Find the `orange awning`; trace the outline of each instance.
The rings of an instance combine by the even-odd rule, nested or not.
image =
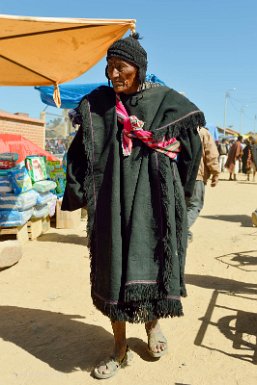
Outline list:
[[[24,161],[27,156],[34,155],[41,155],[46,156],[47,160],[56,161],[60,161],[60,159],[37,145],[26,138],[20,135],[16,134],[6,134],[8,133],[2,134],[0,132],[0,153],[7,153],[11,152],[16,153],[19,155],[18,159],[18,163]]]
[[[130,29],[134,32],[135,26],[135,20],[131,19],[107,19],[61,18],[26,17],[22,16],[0,15],[0,85],[9,86],[26,86],[55,85],[57,91],[55,97],[56,104],[59,105],[59,99],[58,84],[69,81],[81,75],[89,69],[105,56],[108,48],[114,41],[120,38]]]

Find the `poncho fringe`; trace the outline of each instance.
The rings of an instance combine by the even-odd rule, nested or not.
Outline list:
[[[93,302],[97,309],[99,309],[102,313],[106,315],[113,321],[122,321],[134,323],[145,323],[157,318],[166,318],[178,316],[183,316],[183,311],[182,306],[180,300],[172,299],[161,299],[148,301],[145,299],[141,302],[131,302],[127,304],[119,302],[120,303],[115,304],[104,302],[100,299],[95,296],[93,298]]]
[[[153,136],[154,140],[161,140],[165,137],[167,139],[169,139],[173,137],[177,137],[179,135],[183,134],[183,131],[185,131],[189,129],[193,129],[199,127],[205,126],[206,122],[204,116],[202,112],[198,110],[199,111],[194,111],[179,119],[175,122],[173,122],[157,129],[153,132]]]
[[[178,255],[180,264],[180,269],[181,274],[185,263],[182,261],[182,256],[185,255],[185,251],[181,237],[182,232],[181,230],[182,216],[187,214],[183,211],[183,207],[181,204],[176,180],[179,176],[174,174],[175,209],[176,207],[176,226],[177,246],[177,250],[172,250],[170,246],[169,240],[171,236],[172,228],[170,221],[168,220],[169,216],[168,214],[170,202],[167,187],[165,183],[166,177],[166,165],[165,160],[162,155],[159,165],[160,177],[162,196],[162,202],[164,215],[166,223],[166,232],[162,240],[164,253],[164,263],[162,275],[164,288],[168,294],[169,290],[169,283],[172,273],[172,262],[174,254]],[[186,297],[186,291],[185,287],[184,280],[182,280],[181,290],[180,295]],[[171,161],[171,166],[175,174],[174,165]]]

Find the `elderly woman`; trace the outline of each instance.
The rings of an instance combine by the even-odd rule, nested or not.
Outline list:
[[[126,322],[135,323],[144,323],[148,339],[149,353],[154,357],[159,357],[167,352],[167,342],[161,331],[158,319],[183,315],[181,296],[185,296],[184,271],[187,240],[187,217],[184,197],[192,193],[201,155],[201,144],[196,127],[204,125],[204,115],[196,106],[183,96],[168,87],[145,81],[147,66],[147,54],[137,39],[139,35],[135,34],[117,41],[108,49],[106,75],[109,81],[109,86],[101,86],[82,99],[77,110],[81,122],[79,130],[68,151],[67,166],[67,185],[61,209],[70,211],[86,206],[88,210],[88,229],[91,259],[91,292],[94,306],[111,319],[114,336],[114,348],[113,355],[94,369],[94,375],[98,378],[107,378],[112,376],[131,359],[126,340]]]

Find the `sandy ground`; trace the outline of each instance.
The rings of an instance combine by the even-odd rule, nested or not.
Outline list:
[[[135,355],[131,366],[120,370],[117,376],[103,382],[122,385],[134,384],[191,385],[257,385],[257,228],[251,226],[251,213],[257,206],[257,183],[247,182],[242,175],[237,183],[227,181],[227,174],[223,174],[217,188],[207,188],[205,207],[193,228],[194,240],[189,246],[186,270],[188,297],[183,300],[185,317],[162,320],[161,325],[169,343],[169,354],[157,361],[150,359],[146,351],[146,338],[143,325],[128,325],[128,342]],[[54,228],[34,241],[27,242],[23,248],[23,257],[16,265],[0,272],[0,385],[89,385],[98,382],[90,375],[93,366],[111,353],[112,337],[109,320],[93,307],[90,296],[88,251],[85,245],[86,241],[85,222],[81,222],[81,228],[74,230],[58,230]]]

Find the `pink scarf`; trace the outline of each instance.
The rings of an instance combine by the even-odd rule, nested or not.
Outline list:
[[[132,138],[136,138],[141,140],[145,144],[149,147],[155,150],[164,154],[170,158],[175,159],[180,151],[180,142],[175,138],[171,138],[167,140],[164,139],[158,142],[153,139],[153,134],[149,131],[143,130],[144,122],[138,119],[135,115],[129,116],[126,109],[118,96],[116,96],[116,111],[119,122],[123,124],[122,137],[122,148],[124,156],[129,156],[132,151],[133,143]]]

